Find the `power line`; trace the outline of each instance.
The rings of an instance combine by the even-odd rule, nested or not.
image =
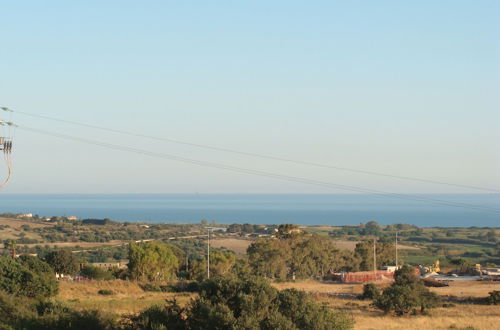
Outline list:
[[[402,180],[450,186],[499,193],[500,189],[453,183],[435,180],[390,174],[381,172],[366,170],[350,168],[339,166],[299,160],[295,160],[276,156],[262,154],[242,151],[203,144],[188,142],[176,139],[161,137],[115,129],[74,121],[30,113],[16,110],[17,113],[36,118],[48,120],[100,130],[120,134],[160,141],[178,144],[215,151],[223,152],[264,159],[286,162],[301,165],[313,166],[319,168],[333,169],[343,171],[368,175],[384,177]]]
[[[246,174],[272,178],[284,181],[313,185],[331,189],[343,190],[368,194],[377,196],[388,197],[433,204],[438,205],[464,208],[487,212],[500,213],[499,209],[484,206],[438,199],[420,196],[395,193],[354,186],[335,183],[282,174],[244,168],[218,163],[188,158],[131,147],[113,144],[52,132],[24,126],[19,126],[18,128],[32,132],[68,140],[76,141],[88,144],[100,146],[105,148],[138,154],[196,165]]]

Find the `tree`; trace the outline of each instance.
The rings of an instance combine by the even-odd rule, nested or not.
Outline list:
[[[96,267],[89,265],[85,265],[81,270],[80,274],[88,278],[98,280],[109,280],[113,279],[113,272],[107,269],[99,268],[101,267]]]
[[[154,241],[147,242],[138,244],[133,242],[129,243],[129,262],[128,266],[132,278],[138,280],[161,281],[167,281],[173,279],[178,268],[178,259],[169,245]]]
[[[70,250],[63,249],[65,250],[56,250],[51,252],[46,255],[45,260],[54,270],[56,273],[73,275],[78,272],[78,260]]]
[[[283,240],[260,239],[250,245],[247,250],[247,253],[249,257],[249,263],[254,270],[256,274],[262,276],[270,278],[276,278],[284,280],[288,277],[289,271],[289,266],[291,258],[291,250],[288,243]]]
[[[54,296],[58,290],[58,285],[53,271],[50,266],[36,257],[23,256],[16,259],[5,257],[0,257],[0,289],[8,293],[20,296],[33,297],[47,297]]]
[[[345,268],[346,264],[346,254],[338,250],[333,240],[328,237],[323,237],[318,235],[302,234],[284,234],[289,230],[282,228],[283,233],[280,239],[261,239],[251,244],[247,250],[249,258],[249,265],[253,268],[255,273],[261,276],[272,278],[277,278],[283,280],[296,278],[301,279],[313,277],[323,277],[330,272]]]
[[[265,280],[253,277],[244,279],[218,277],[203,283],[198,297],[184,308],[179,307],[175,301],[163,308],[157,307],[146,310],[133,320],[135,328],[140,329],[165,328],[198,330],[205,329],[264,329],[268,330],[273,329],[291,330],[304,329],[308,330],[347,329],[352,327],[354,321],[343,314],[319,305],[314,302],[304,293],[293,289],[280,291],[274,288]]]
[[[365,299],[369,299],[373,300],[378,298],[380,295],[380,291],[378,287],[373,283],[368,283],[363,286],[363,293],[362,298]]]
[[[362,271],[368,271],[374,269],[373,260],[373,241],[363,241],[356,244],[354,255],[358,260],[359,264],[359,269]],[[377,269],[385,265],[390,265],[395,264],[395,246],[393,243],[381,242],[376,242],[376,255]]]
[[[236,261],[236,257],[234,253],[214,250],[210,251],[210,273],[214,276],[222,275],[226,275],[230,272]]]
[[[12,258],[15,258],[16,254],[16,251],[17,245],[15,240],[10,240],[5,243],[4,244],[4,248],[9,251]]]
[[[225,275],[229,274],[235,265],[236,261],[236,257],[234,253],[214,250],[210,251],[210,273],[212,276]],[[189,279],[198,281],[202,281],[206,279],[207,275],[207,266],[206,259],[199,259],[190,261],[189,267],[188,274]]]
[[[406,265],[395,272],[395,282],[390,286],[384,290],[382,294],[374,301],[373,305],[387,313],[393,312],[398,316],[410,313],[416,314],[419,310],[421,314],[425,313],[426,309],[435,307],[437,300],[437,295],[426,288],[420,279],[415,276],[413,268]]]
[[[276,237],[280,239],[286,239],[294,237],[296,235],[300,234],[301,232],[298,226],[293,224],[283,224],[279,225],[278,230],[276,234]]]
[[[376,221],[370,221],[365,224],[364,229],[362,232],[363,235],[380,235],[380,227]]]

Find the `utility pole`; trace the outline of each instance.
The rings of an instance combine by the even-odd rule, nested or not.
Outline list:
[[[396,237],[395,241],[396,245],[395,245],[396,261],[396,269],[398,269],[398,231],[396,231]]]
[[[210,279],[210,230],[212,229],[208,228],[208,232],[207,249],[207,279]]]
[[[226,231],[226,228],[210,227],[205,227],[203,228],[207,229],[207,266],[207,279],[210,279],[210,231],[217,230],[222,231]]]
[[[376,237],[374,237],[373,242],[373,256],[374,270],[375,276],[376,274],[377,267],[376,264]]]

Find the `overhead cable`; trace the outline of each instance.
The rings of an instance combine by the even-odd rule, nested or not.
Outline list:
[[[215,151],[236,154],[245,156],[290,163],[301,165],[311,166],[319,168],[331,169],[368,175],[384,177],[395,179],[425,183],[471,189],[490,192],[500,192],[500,189],[455,183],[429,179],[385,173],[376,171],[357,169],[334,165],[324,164],[309,161],[297,160],[270,155],[242,151],[204,144],[194,143],[171,138],[161,137],[127,131],[74,121],[36,114],[15,110],[16,113],[36,118],[48,120],[100,130],[108,132],[126,135],[148,139],[178,144]],[[10,109],[8,111],[14,111]]]
[[[263,171],[206,161],[188,158],[131,147],[103,142],[64,134],[56,133],[34,128],[23,126],[17,128],[36,133],[56,137],[62,139],[76,141],[88,144],[95,145],[110,149],[133,153],[191,164],[204,167],[216,168],[223,170],[276,179],[284,181],[306,184],[324,187],[330,189],[342,190],[368,194],[378,196],[395,198],[437,205],[464,208],[487,212],[491,212],[500,214],[500,209],[493,208],[485,206],[444,200],[415,195],[411,195],[388,192],[367,188],[341,184],[317,180],[301,177]]]

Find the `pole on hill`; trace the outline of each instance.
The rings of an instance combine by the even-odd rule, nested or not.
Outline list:
[[[203,228],[207,229],[207,265],[207,279],[210,279],[210,231],[216,230],[219,231],[226,231],[226,228],[212,227],[205,227]]]
[[[395,245],[395,249],[396,259],[395,261],[396,269],[398,269],[398,231],[396,231]]]

